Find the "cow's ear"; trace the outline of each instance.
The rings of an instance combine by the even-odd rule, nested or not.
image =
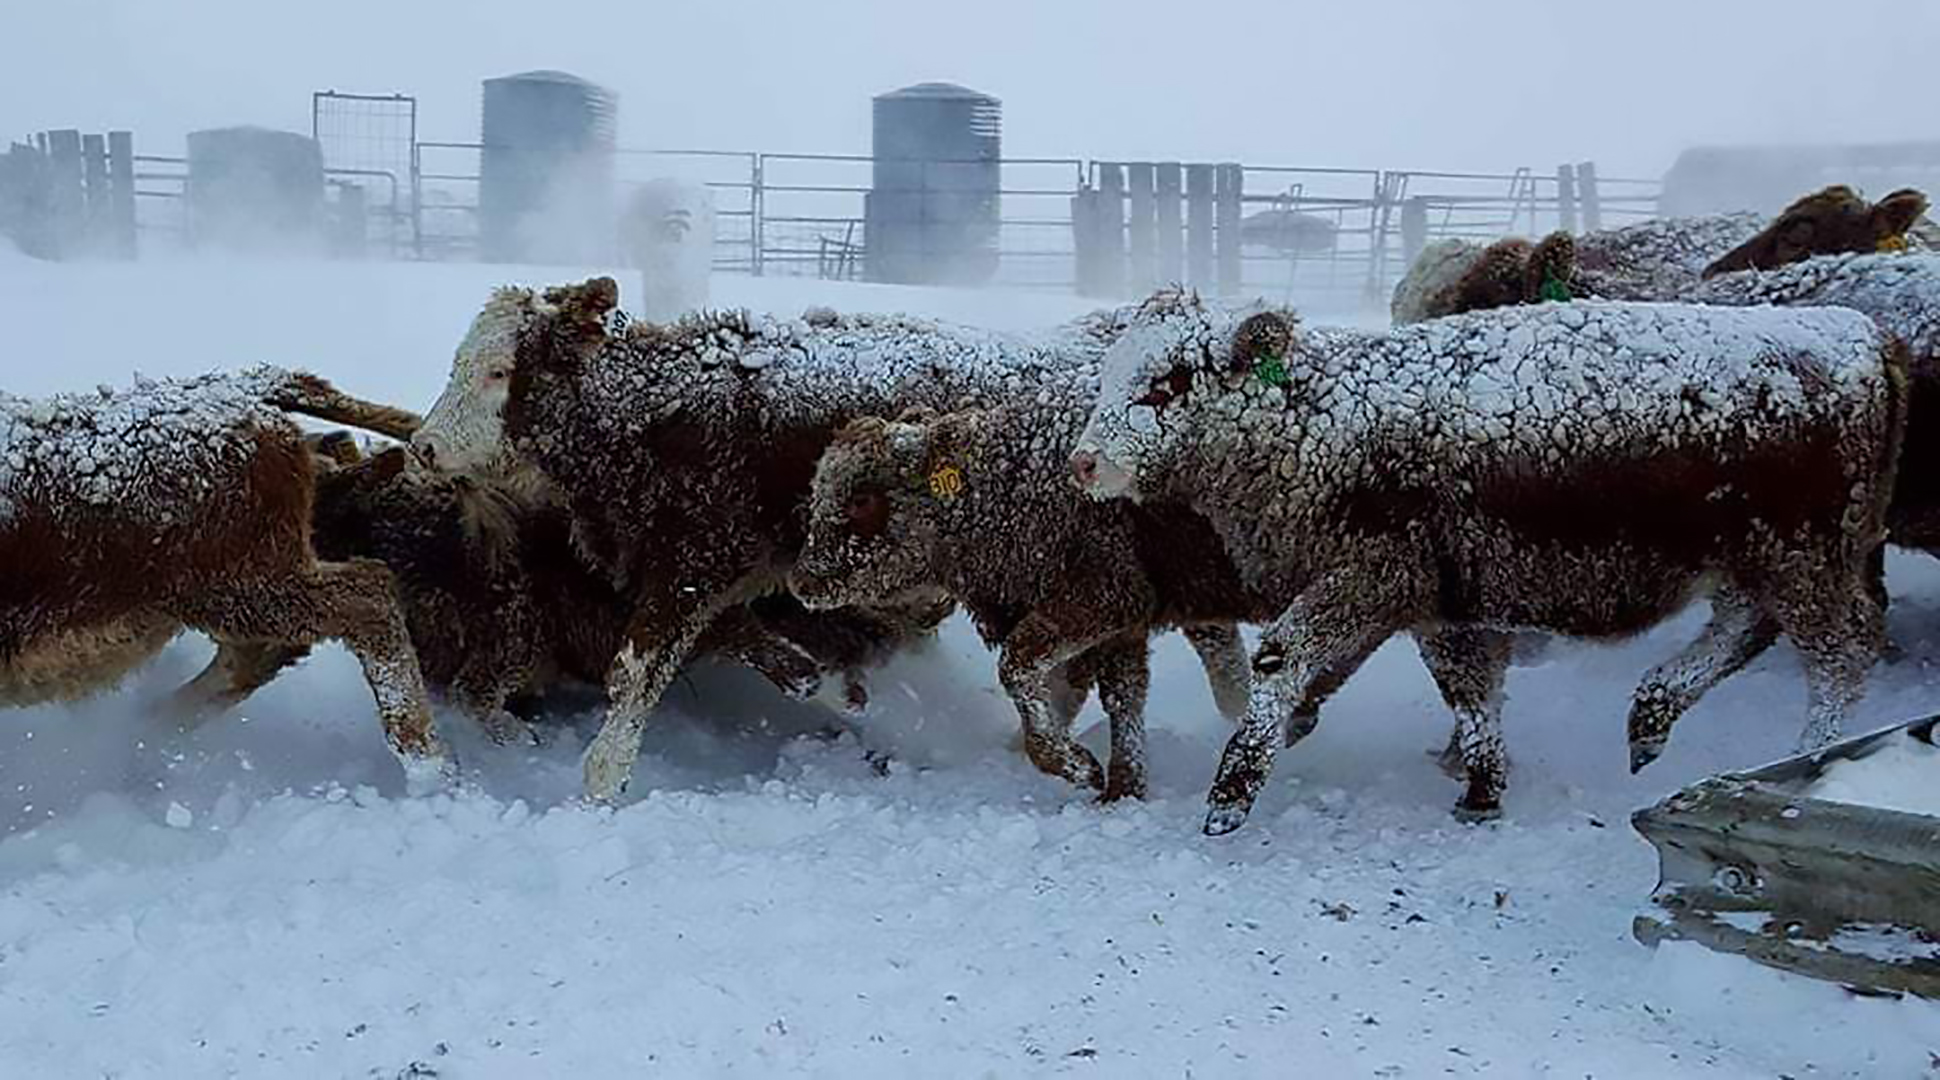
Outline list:
[[[1282,364],[1293,343],[1297,321],[1291,313],[1276,311],[1262,311],[1247,317],[1234,331],[1230,350],[1229,373],[1246,374],[1254,372],[1262,367]]]
[[[373,480],[379,482],[387,482],[397,476],[405,469],[407,462],[407,452],[403,446],[393,446],[368,459],[368,476]]]
[[[618,305],[618,287],[613,278],[601,276],[576,285],[560,286],[547,289],[543,297],[561,319],[582,327],[603,327],[606,316]]]
[[[1872,227],[1876,241],[1889,242],[1903,237],[1929,208],[1928,198],[1917,189],[1905,188],[1888,194],[1875,204],[1871,212]]]

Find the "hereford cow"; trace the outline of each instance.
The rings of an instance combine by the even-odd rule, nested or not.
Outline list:
[[[1736,213],[1694,218],[1657,219],[1571,238],[1567,233],[1553,233],[1537,245],[1515,237],[1487,245],[1464,240],[1443,240],[1424,249],[1397,285],[1391,301],[1391,320],[1396,326],[1469,311],[1517,304],[1590,297],[1620,300],[1668,300],[1697,284],[1706,265],[1758,233],[1765,220],[1757,214]]]
[[[532,734],[510,703],[535,701],[562,684],[600,686],[620,649],[628,611],[608,580],[576,557],[567,513],[515,487],[475,476],[432,472],[396,448],[366,459],[351,442],[332,434],[315,440],[320,466],[315,516],[315,547],[328,559],[372,558],[383,562],[396,576],[406,618],[428,685],[481,724],[494,742],[532,741]],[[846,703],[855,708],[867,701],[863,673],[901,645],[927,635],[950,610],[930,597],[899,608],[811,613],[785,593],[726,609],[702,637],[695,651],[751,666],[784,693],[805,698],[819,690],[825,673],[843,678]],[[199,697],[238,702],[308,650],[298,647],[263,647],[234,642],[223,646],[197,681]]]
[[[34,400],[0,398],[0,623],[0,702],[15,705],[80,696],[112,686],[186,627],[251,648],[341,639],[364,666],[388,740],[415,789],[436,781],[447,767],[388,571],[373,561],[321,562],[311,546],[314,469],[311,452],[282,408],[408,438],[417,420],[407,413],[350,399],[314,376],[263,368],[246,374],[139,383],[133,388]]]
[[[1243,587],[1210,526],[1182,506],[1100,504],[1084,499],[1066,480],[1066,462],[1096,391],[1088,378],[1046,388],[1036,401],[941,416],[912,415],[892,423],[869,416],[842,428],[818,465],[812,489],[808,536],[790,581],[797,595],[815,607],[877,603],[938,586],[963,603],[986,641],[1001,649],[998,673],[1022,720],[1027,753],[1042,770],[1103,791],[1107,800],[1146,794],[1143,715],[1148,682],[1148,638],[1155,630],[1180,626],[1200,654],[1219,709],[1237,721],[1247,698],[1247,661],[1234,623],[1277,614]],[[1110,773],[1071,736],[1070,725],[1094,678],[1111,725]],[[1060,674],[1076,671],[1076,687],[1059,684]]]
[[[1041,340],[995,335],[903,317],[842,317],[820,310],[801,320],[776,320],[735,313],[688,317],[672,325],[622,325],[609,319],[618,296],[611,279],[596,279],[576,287],[495,292],[458,350],[450,382],[413,444],[439,466],[461,471],[533,469],[571,512],[574,543],[622,592],[628,613],[623,645],[607,679],[611,710],[585,761],[587,791],[598,800],[617,797],[631,771],[647,715],[704,632],[725,608],[782,589],[802,537],[803,511],[815,462],[838,428],[861,415],[894,415],[915,406],[949,410],[996,402],[1040,384],[1048,372],[1094,363],[1117,328],[1112,315],[1085,319]]]
[[[1462,805],[1470,813],[1494,813],[1501,788],[1499,717],[1508,628],[1605,638],[1639,632],[1709,593],[1714,617],[1698,640],[1644,677],[1629,719],[1633,770],[1655,758],[1678,714],[1784,632],[1804,662],[1810,699],[1803,741],[1813,747],[1835,737],[1878,652],[1882,613],[1863,585],[1868,554],[1881,541],[1905,407],[1904,349],[1859,314],[1838,309],[1729,309],[1621,304],[1544,305],[1453,317],[1381,333],[1298,329],[1291,312],[1221,311],[1173,294],[1152,301],[1107,354],[1104,388],[1071,467],[1094,495],[1183,499],[1214,523],[1246,582],[1286,606],[1261,637],[1248,719],[1227,746],[1210,799],[1209,834],[1238,828],[1266,778],[1280,731],[1317,674],[1362,659],[1397,630],[1413,629],[1456,712],[1471,783]]]

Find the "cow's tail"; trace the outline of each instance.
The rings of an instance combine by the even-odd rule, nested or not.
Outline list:
[[[262,401],[284,410],[372,432],[407,442],[422,424],[422,417],[410,411],[357,398],[342,392],[321,377],[305,372],[266,367],[251,373],[259,380]]]

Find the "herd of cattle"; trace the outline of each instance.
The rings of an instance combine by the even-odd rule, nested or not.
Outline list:
[[[432,721],[427,686],[502,742],[532,737],[525,719],[562,683],[605,685],[610,708],[585,758],[586,794],[607,801],[623,792],[650,712],[685,664],[707,654],[742,662],[797,696],[838,678],[851,707],[866,703],[866,671],[962,607],[991,645],[1035,766],[1112,798],[1143,795],[1148,637],[1180,628],[1201,658],[1218,709],[1236,724],[1211,792],[1208,833],[1241,825],[1280,748],[1312,731],[1322,704],[1387,637],[1408,632],[1456,719],[1444,764],[1465,782],[1459,815],[1496,815],[1507,779],[1500,726],[1504,677],[1529,631],[1595,638],[1635,634],[1704,597],[1713,615],[1695,641],[1644,676],[1630,706],[1631,768],[1648,765],[1693,702],[1785,634],[1797,647],[1808,683],[1803,743],[1831,741],[1884,646],[1883,543],[1940,551],[1940,476],[1916,466],[1940,439],[1940,271],[1918,192],[1897,192],[1875,204],[1831,187],[1766,222],[1746,216],[1657,221],[1599,234],[1430,247],[1396,291],[1390,331],[1308,328],[1282,308],[1220,306],[1174,290],[1035,335],[1004,335],[903,316],[692,314],[667,324],[628,321],[611,280],[494,292],[458,348],[448,387],[425,417],[354,399],[313,376],[268,369],[28,401],[0,394],[0,705],[76,697],[114,684],[187,627],[216,640],[215,659],[172,700],[185,720],[231,707],[325,639],[340,639],[364,666],[387,737],[415,790],[444,782],[452,764]],[[1110,760],[1103,765],[1072,736],[1074,717],[1095,687],[1110,722]],[[410,442],[369,456],[344,434],[305,437],[291,411]],[[1250,658],[1237,628],[1264,627]]]

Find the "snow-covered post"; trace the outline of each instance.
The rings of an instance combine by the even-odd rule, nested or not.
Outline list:
[[[643,184],[630,199],[623,225],[623,241],[634,266],[641,272],[643,288],[637,308],[640,316],[652,322],[668,322],[708,304],[715,230],[713,198],[705,186],[662,177]]]
[[[1142,296],[1156,288],[1157,228],[1154,169],[1152,163],[1133,163],[1128,165],[1128,203],[1129,281],[1131,294]]]

